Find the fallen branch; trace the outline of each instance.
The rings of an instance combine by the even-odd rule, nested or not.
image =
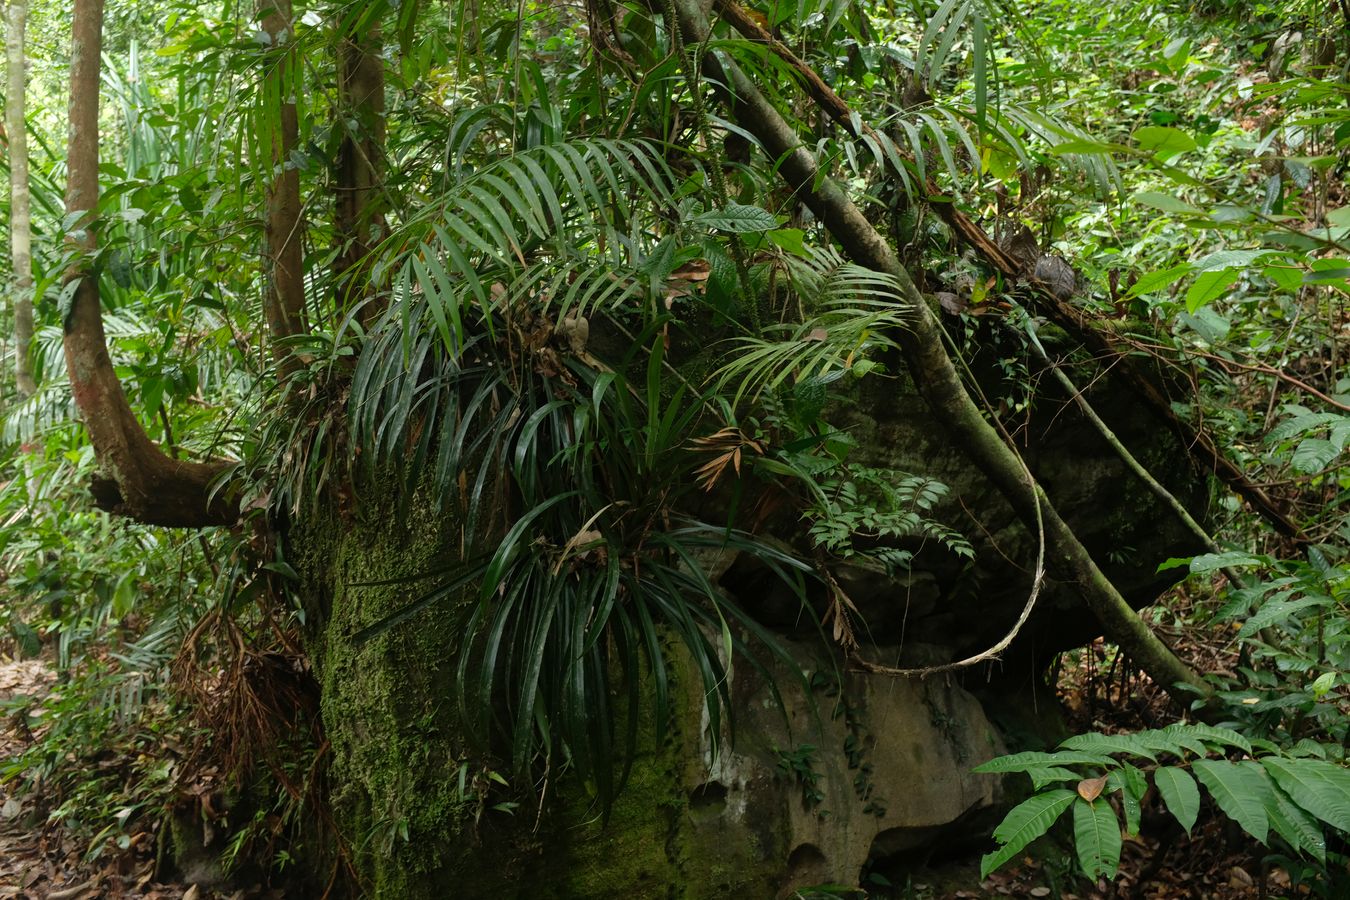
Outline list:
[[[969,395],[944,347],[937,320],[892,248],[834,181],[825,175],[793,129],[738,66],[707,51],[702,64],[739,125],[752,134],[777,165],[778,172],[856,263],[894,278],[912,312],[909,327],[894,334],[919,393],[962,450],[987,476],[1030,529],[1042,513],[1052,569],[1075,585],[1109,637],[1182,705],[1188,705],[1197,692],[1206,696],[1213,692],[1199,676],[1160,641],[1098,568],[1074,533],[1058,514],[1042,489],[1026,472],[1019,456],[1004,442]],[[687,46],[702,45],[711,32],[707,16],[697,0],[673,0],[678,23]]]
[[[46,900],[72,900],[97,886],[98,878],[92,878],[85,881],[69,887],[51,891],[46,894]]]
[[[1022,282],[1034,292],[1037,309],[1103,359],[1110,359],[1148,405],[1170,427],[1197,462],[1217,476],[1284,535],[1301,541],[1305,539],[1299,528],[1273,499],[1247,478],[1244,472],[1217,447],[1210,436],[1181,419],[1160,387],[1139,368],[1129,354],[1129,348],[1093,325],[1093,318],[1057,294],[1052,287],[1041,281],[1028,266],[1002,249],[980,226],[968,218],[954,203],[930,200],[931,206],[961,241],[975,249],[996,271],[1010,279]],[[764,44],[798,73],[810,98],[852,137],[877,136],[876,130],[856,116],[846,103],[812,69],[733,0],[714,0],[714,6],[722,17],[747,39]],[[930,198],[942,194],[930,182],[923,185]]]

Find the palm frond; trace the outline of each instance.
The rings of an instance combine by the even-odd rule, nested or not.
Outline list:
[[[859,375],[876,368],[875,356],[896,347],[888,332],[906,327],[904,301],[899,287],[890,276],[846,262],[834,249],[815,249],[806,258],[796,257],[788,264],[792,282],[808,314],[799,322],[766,327],[766,336],[749,336],[736,339],[736,350],[712,378],[716,391],[733,394],[735,405],[791,383],[815,382],[822,385],[837,380],[851,371]]]
[[[388,239],[376,270],[392,273],[399,318],[409,324],[410,302],[431,324],[450,353],[460,353],[467,336],[479,324],[491,324],[495,312],[521,298],[528,283],[545,284],[547,291],[533,290],[533,300],[564,293],[564,306],[624,301],[632,294],[603,275],[604,264],[621,267],[631,262],[624,257],[623,225],[634,215],[639,200],[659,210],[671,206],[671,173],[650,144],[638,141],[581,140],[542,146],[507,156],[470,173]],[[471,122],[460,129],[470,135],[485,124]]]

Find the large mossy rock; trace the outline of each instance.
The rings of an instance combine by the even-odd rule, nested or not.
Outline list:
[[[392,500],[367,501],[366,513],[293,530],[293,554],[306,586],[316,670],[323,686],[323,717],[331,747],[332,808],[367,895],[385,898],[641,898],[784,897],[809,884],[856,883],[867,860],[930,843],[1000,802],[998,781],[969,773],[972,766],[1004,751],[1003,741],[971,694],[947,680],[908,682],[839,671],[818,645],[785,640],[787,651],[811,677],[805,682],[780,663],[765,662],[766,675],[745,661],[734,667],[735,744],[723,733],[715,756],[695,676],[684,672],[679,651],[669,651],[679,709],[658,745],[649,711],[641,721],[639,751],[626,786],[606,819],[595,800],[567,776],[553,777],[539,794],[516,790],[521,805],[508,812],[491,808],[506,796],[494,787],[486,800],[474,787],[494,763],[468,747],[456,723],[453,678],[460,617],[453,599],[431,606],[400,625],[362,642],[353,637],[416,598],[420,582],[408,581],[441,565],[455,535],[451,523],[415,506],[404,527],[392,528]]]
[[[1035,698],[1004,688],[991,694],[987,711],[956,679],[900,680],[840,671],[809,621],[766,572],[739,563],[714,574],[743,605],[781,633],[788,651],[814,676],[810,688],[778,669],[779,705],[756,668],[742,661],[733,669],[736,740],[715,757],[694,678],[677,679],[681,707],[658,744],[654,721],[641,722],[642,749],[608,818],[580,785],[553,771],[531,786],[467,743],[456,712],[454,673],[463,636],[462,602],[448,597],[372,638],[357,637],[429,588],[425,576],[453,561],[460,534],[454,518],[366,486],[344,507],[296,521],[289,531],[290,556],[300,574],[312,656],[323,689],[323,720],[331,746],[332,807],[366,894],[391,898],[783,897],[811,883],[855,884],[868,861],[886,863],[958,836],[977,836],[1001,799],[995,779],[970,775],[970,768],[1004,751],[1004,739],[990,721],[1027,723]],[[868,378],[835,413],[834,422],[858,440],[857,462],[936,477],[952,489],[940,517],[969,537],[977,552],[972,563],[931,545],[919,548],[913,571],[897,577],[860,561],[836,566],[833,574],[862,610],[864,653],[887,663],[934,664],[984,649],[1008,630],[1026,599],[1036,542],[993,487],[966,459],[903,379]],[[1195,550],[1192,541],[1065,398],[1050,396],[1009,422],[1057,507],[1132,604],[1150,603],[1167,583],[1155,574],[1158,561]],[[1032,682],[1048,655],[1091,639],[1099,630],[1069,584],[1051,583],[1003,669],[980,670],[978,681]],[[1175,462],[1185,455],[1160,425],[1106,381],[1091,395],[1117,434],[1191,507],[1204,506],[1205,482]]]

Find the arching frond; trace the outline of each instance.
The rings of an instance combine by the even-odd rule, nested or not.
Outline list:
[[[522,292],[502,290],[529,274],[556,286],[558,274],[592,269],[596,260],[625,264],[623,231],[638,214],[635,205],[639,200],[658,211],[670,207],[672,174],[650,144],[638,141],[583,140],[547,145],[505,157],[471,173],[391,236],[376,269],[391,273],[398,316],[406,322],[412,298],[421,298],[415,307],[428,315],[446,348],[455,353],[462,348],[475,322],[491,326],[493,313]],[[588,291],[568,290],[569,301],[594,302],[599,290],[593,283]]]
[[[877,369],[876,356],[897,346],[889,335],[895,329],[906,327],[904,301],[899,287],[891,277],[845,261],[834,249],[818,249],[789,263],[789,274],[807,312],[801,321],[767,327],[764,336],[747,336],[735,340],[736,350],[712,378],[718,392],[731,392],[736,404],[791,383],[814,382],[824,385],[852,372],[858,376]]]

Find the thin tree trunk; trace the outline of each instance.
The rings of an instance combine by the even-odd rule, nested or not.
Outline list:
[[[938,420],[944,423],[954,442],[991,479],[1028,527],[1035,527],[1038,508],[1044,520],[1050,569],[1075,585],[1111,640],[1184,706],[1188,706],[1197,693],[1211,692],[1205,682],[1154,635],[1100,570],[1034,479],[1029,479],[1015,452],[1003,441],[968,394],[946,350],[935,317],[891,247],[834,181],[824,175],[793,129],[740,68],[709,51],[702,60],[710,81],[720,87],[737,123],[753,134],[776,165],[779,173],[857,263],[895,277],[912,310],[909,327],[895,334],[913,381]],[[703,44],[710,30],[706,12],[697,0],[675,0],[680,29],[688,45]]]
[[[304,317],[303,226],[298,169],[292,164],[291,155],[298,145],[298,119],[295,94],[295,78],[299,71],[295,54],[291,0],[260,0],[259,11],[263,30],[269,35],[272,49],[267,55],[263,89],[269,103],[265,104],[263,128],[268,134],[270,177],[266,189],[267,287],[264,298],[264,313],[272,340],[273,353],[284,372],[294,367],[295,358],[283,339],[305,332]]]
[[[339,25],[343,35],[338,50],[339,127],[344,131],[336,166],[335,231],[339,252],[335,282],[338,310],[363,301],[360,319],[369,325],[380,311],[377,286],[370,282],[369,255],[386,234],[383,176],[385,135],[385,83],[378,5],[356,6]]]
[[[74,398],[105,475],[94,479],[91,489],[98,507],[150,524],[187,527],[232,523],[237,516],[220,492],[212,497],[212,483],[230,464],[222,462],[196,463],[170,459],[150,440],[131,409],[112,364],[106,344],[97,277],[89,265],[96,243],[94,212],[98,202],[98,118],[103,0],[75,0],[73,9],[66,207],[68,220],[80,216],[66,241],[76,254],[65,277],[66,287],[73,287],[73,298],[64,325],[64,351]]]
[[[9,143],[11,221],[10,220],[16,369],[16,382],[21,397],[31,397],[37,389],[32,369],[31,348],[34,328],[33,315],[29,167],[25,111],[26,83],[25,56],[25,35],[28,0],[10,0],[6,41],[7,51],[6,121]]]

